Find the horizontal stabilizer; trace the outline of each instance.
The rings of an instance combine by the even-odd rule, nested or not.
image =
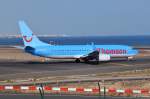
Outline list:
[[[26,47],[22,46],[11,46],[16,48],[19,49],[24,49]]]

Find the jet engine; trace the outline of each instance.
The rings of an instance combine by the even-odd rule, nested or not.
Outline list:
[[[110,55],[106,54],[99,54],[99,61],[109,61],[111,59]]]

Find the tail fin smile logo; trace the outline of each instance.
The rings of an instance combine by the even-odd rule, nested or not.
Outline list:
[[[39,38],[35,35],[34,35],[32,31],[27,25],[24,21],[19,21],[19,27],[21,35],[23,39],[24,46],[29,46],[34,48],[38,46],[48,46],[50,45],[39,40]]]
[[[32,41],[32,37],[23,36],[24,40],[27,42],[31,42]]]

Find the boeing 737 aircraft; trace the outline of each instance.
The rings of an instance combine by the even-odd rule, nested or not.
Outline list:
[[[30,29],[26,24],[24,21],[19,21],[19,25],[23,39],[24,45],[24,51],[33,55],[39,56],[42,57],[50,58],[65,59],[75,59],[76,62],[80,62],[82,60],[85,62],[94,61],[97,63],[99,63],[101,61],[109,61],[113,58],[119,57],[123,57],[128,59],[133,58],[133,56],[138,54],[138,51],[129,46],[123,45],[94,45],[94,43],[93,43],[90,45],[51,45],[47,43],[40,41],[33,33]]]

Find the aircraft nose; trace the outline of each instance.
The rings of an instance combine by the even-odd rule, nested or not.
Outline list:
[[[135,50],[131,50],[130,49],[129,54],[131,54],[135,55],[139,53],[138,50],[133,49]]]
[[[135,54],[138,54],[140,52],[137,50],[133,50]]]

